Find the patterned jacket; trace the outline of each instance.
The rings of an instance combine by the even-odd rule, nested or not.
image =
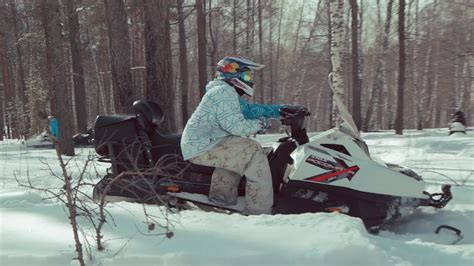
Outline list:
[[[203,153],[213,148],[223,138],[230,135],[241,136],[246,136],[255,133],[261,129],[261,122],[258,118],[267,117],[276,117],[279,115],[278,110],[282,107],[278,105],[251,104],[241,99],[235,89],[222,80],[212,80],[206,87],[206,92],[198,106],[188,121],[183,132],[181,140],[181,148],[184,160],[187,160]]]

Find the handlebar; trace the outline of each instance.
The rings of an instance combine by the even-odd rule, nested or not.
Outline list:
[[[290,126],[291,130],[291,138],[295,139],[300,145],[308,142],[308,137],[306,131],[304,127],[304,123],[305,117],[311,115],[307,108],[299,106],[286,106],[280,109],[281,120],[281,124],[284,125]]]
[[[303,124],[305,117],[310,115],[310,113],[307,108],[300,106],[286,106],[280,109],[281,121],[282,125],[296,126],[300,129],[304,128],[303,127]]]

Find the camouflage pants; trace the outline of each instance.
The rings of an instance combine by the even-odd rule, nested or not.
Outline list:
[[[216,167],[212,175],[209,197],[211,201],[227,205],[236,204],[238,196],[238,187],[242,176],[245,175],[246,179],[245,198],[246,203],[245,210],[247,214],[270,214],[273,203],[273,191],[271,173],[267,157],[261,145],[255,141],[248,138],[235,136],[229,136],[212,149],[194,158],[190,159],[192,163],[214,167]]]

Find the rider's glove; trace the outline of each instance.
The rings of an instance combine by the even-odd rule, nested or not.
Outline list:
[[[286,105],[279,109],[279,111],[280,115],[284,117],[285,116],[289,114],[293,114],[300,110],[305,109],[304,107],[295,105]]]
[[[271,128],[271,125],[268,119],[264,117],[263,117],[259,119],[260,121],[260,125],[261,129],[258,131],[256,132],[259,134],[265,134],[268,129]]]

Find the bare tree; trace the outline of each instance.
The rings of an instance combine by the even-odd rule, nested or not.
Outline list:
[[[197,33],[198,53],[198,68],[199,90],[201,98],[204,94],[205,86],[207,82],[207,65],[206,42],[206,25],[205,16],[204,12],[205,0],[196,0],[195,4],[196,4]]]
[[[0,92],[0,141],[3,141],[4,139],[4,129],[5,125],[4,120],[5,115],[4,112],[4,86],[2,86]],[[0,62],[2,59],[3,58],[0,58]],[[1,62],[0,64],[1,66]]]
[[[275,68],[275,72],[274,76],[275,84],[272,86],[275,92],[278,92],[278,88],[279,82],[278,83],[279,75],[279,66],[281,46],[281,32],[283,16],[283,0],[279,0],[281,1],[279,11],[279,18],[278,23],[276,51],[275,58]],[[278,95],[278,99],[283,99],[284,96],[280,92]]]
[[[414,124],[417,129],[421,130],[422,126],[421,107],[418,103],[420,100],[420,93],[421,89],[418,82],[419,72],[419,65],[418,60],[420,43],[419,24],[419,0],[414,0],[416,1],[415,5],[414,32],[414,38],[412,50],[412,65],[413,73],[412,78],[413,92],[414,98],[413,96],[414,116]]]
[[[68,20],[69,34],[69,40],[71,49],[72,71],[74,90],[75,114],[77,122],[77,130],[80,132],[87,132],[87,112],[85,98],[85,93],[84,74],[81,53],[80,37],[79,28],[79,20],[75,4],[75,0],[68,0],[70,1],[65,1],[65,5],[67,13]]]
[[[269,92],[268,101],[273,104],[274,98],[274,89],[273,87],[275,82],[274,81],[273,71],[274,67],[273,62],[273,22],[272,18],[274,13],[272,3],[273,5],[273,1],[269,1],[269,13],[268,17],[269,21],[269,30],[268,28],[269,36],[268,42],[269,46],[269,53],[268,57],[269,63],[268,62],[269,83]]]
[[[114,102],[116,112],[132,112],[133,94],[132,90],[133,86],[131,71],[130,41],[128,25],[127,24],[127,16],[123,0],[104,0],[108,30],[111,67],[112,72]]]
[[[2,77],[2,88],[0,100],[1,101],[0,106],[0,113],[1,117],[0,118],[1,121],[0,134],[3,141],[3,134],[5,133],[6,137],[11,138],[9,129],[5,132],[4,133],[5,123],[6,122],[7,129],[9,126],[8,119],[8,115],[5,108],[8,101],[12,98],[13,92],[11,85],[9,69],[8,63],[6,42],[6,38],[5,34],[0,33],[0,66]]]
[[[382,43],[379,54],[376,54],[375,74],[369,99],[367,110],[363,127],[365,132],[374,128],[371,125],[371,119],[373,119],[374,114],[381,113],[381,107],[382,95],[385,90],[386,85],[385,78],[385,62],[386,58],[387,50],[389,46],[389,38],[391,23],[392,13],[392,9],[394,0],[389,0],[387,7],[386,18],[384,28],[383,37],[380,39]]]
[[[59,124],[59,153],[74,157],[74,147],[72,141],[72,130],[73,126],[71,118],[72,116],[71,100],[67,86],[65,69],[66,63],[64,56],[62,42],[63,44],[60,16],[60,9],[58,0],[42,0],[41,4],[43,15],[43,22],[46,44],[46,51],[47,67],[50,73],[48,81],[49,88],[51,92],[52,98],[51,102],[53,114],[57,119]]]
[[[429,21],[431,22],[427,25],[427,29],[426,33],[428,40],[426,52],[424,60],[423,79],[422,84],[423,82],[420,98],[418,103],[419,105],[419,110],[430,110],[431,105],[433,80],[433,70],[434,60],[433,56],[434,44],[434,34],[437,12],[437,0],[435,0],[433,4],[429,7],[429,12],[430,16]],[[427,126],[430,120],[431,116],[425,115],[422,119],[417,127],[420,130]]]
[[[233,24],[232,23],[233,29],[232,42],[233,54],[237,54],[237,1],[239,0],[233,0],[232,8],[232,12]]]
[[[180,78],[179,80],[182,98],[182,116],[183,126],[187,121],[189,116],[188,109],[188,70],[187,47],[186,34],[185,29],[183,9],[183,0],[177,0],[178,23],[179,33],[179,56],[180,74]],[[210,28],[211,35],[212,37],[211,26]],[[211,21],[210,17],[208,21]]]
[[[404,114],[403,110],[404,106],[405,67],[406,63],[405,46],[405,0],[400,0],[399,5],[398,27],[399,41],[399,63],[398,86],[397,114],[396,117],[395,126],[396,134],[403,135],[404,119]]]
[[[359,36],[359,20],[358,22],[359,10],[357,0],[350,0],[351,12],[351,28],[352,36],[351,34],[352,52],[352,115],[356,124],[358,128],[361,128],[361,90],[361,80],[359,66],[360,62],[359,55]]]
[[[168,0],[145,0],[145,40],[147,71],[147,86],[145,95],[149,99],[155,101],[163,110],[167,117],[160,126],[164,129],[173,132],[176,128],[174,117],[174,93],[172,76],[171,49]]]
[[[23,104],[27,103],[26,91],[23,62],[22,56],[23,56],[20,45],[20,33],[18,27],[17,11],[16,8],[15,0],[10,0],[10,4],[12,20],[15,40],[15,45],[17,56],[18,63],[17,78],[18,76],[17,85],[18,95]]]
[[[258,30],[259,44],[258,42],[259,50],[259,60],[263,65],[263,28],[262,9],[262,5],[261,0],[258,0]],[[264,97],[264,71],[259,71],[260,95],[259,93],[260,102],[263,103],[265,98]]]

